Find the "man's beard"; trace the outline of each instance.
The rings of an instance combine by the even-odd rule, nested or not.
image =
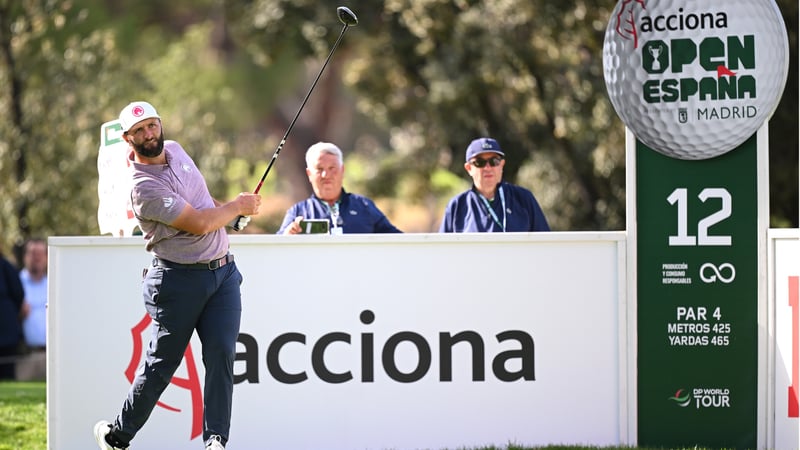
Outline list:
[[[159,156],[162,153],[164,145],[164,135],[163,130],[160,136],[154,144],[152,140],[141,144],[133,144],[133,147],[136,153],[143,157],[152,158]],[[148,144],[150,145],[148,148]]]

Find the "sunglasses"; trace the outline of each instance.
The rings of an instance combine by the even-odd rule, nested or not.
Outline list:
[[[499,166],[503,158],[497,157],[492,157],[488,159],[477,158],[468,162],[472,165],[478,168],[482,168],[486,166],[487,162],[491,167]]]

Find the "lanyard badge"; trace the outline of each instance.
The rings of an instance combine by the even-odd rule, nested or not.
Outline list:
[[[478,194],[487,209],[493,220],[501,229],[504,233],[506,230],[506,204],[503,190],[502,185],[498,191],[499,196],[501,201],[501,205],[503,213],[503,218],[502,223],[499,219],[497,215],[493,209],[490,203],[486,197],[479,193]]]
[[[333,205],[329,205],[328,203],[323,201],[323,203],[326,207],[331,217],[331,224],[330,235],[339,235],[343,234],[343,229],[340,225],[341,221],[339,203],[338,199]]]

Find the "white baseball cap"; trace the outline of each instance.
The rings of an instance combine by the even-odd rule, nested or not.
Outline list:
[[[122,110],[119,117],[119,121],[121,122],[123,132],[126,132],[135,124],[143,120],[153,118],[161,119],[155,108],[149,103],[142,101],[137,101],[129,104]]]

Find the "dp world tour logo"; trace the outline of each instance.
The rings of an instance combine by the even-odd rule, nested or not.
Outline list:
[[[191,401],[191,406],[192,424],[190,434],[190,441],[202,434],[203,426],[203,400],[201,387],[196,364],[193,355],[191,344],[189,344],[184,353],[184,362],[187,375],[185,379],[173,375],[170,384],[178,388],[188,390]],[[149,329],[152,319],[146,314],[131,330],[132,338],[132,350],[130,362],[124,373],[129,382],[133,382],[137,369],[144,359],[144,353],[145,331]],[[173,412],[180,413],[182,409],[158,401],[157,406]]]
[[[696,409],[701,409],[712,408],[714,409],[731,407],[731,396],[730,389],[726,388],[711,388],[701,387],[689,389],[680,388],[668,399],[680,407],[685,408],[693,405]]]
[[[686,407],[690,404],[691,400],[691,396],[689,392],[685,389],[682,388],[677,390],[675,394],[671,397],[669,397],[669,400],[674,401],[678,406],[682,407]]]

